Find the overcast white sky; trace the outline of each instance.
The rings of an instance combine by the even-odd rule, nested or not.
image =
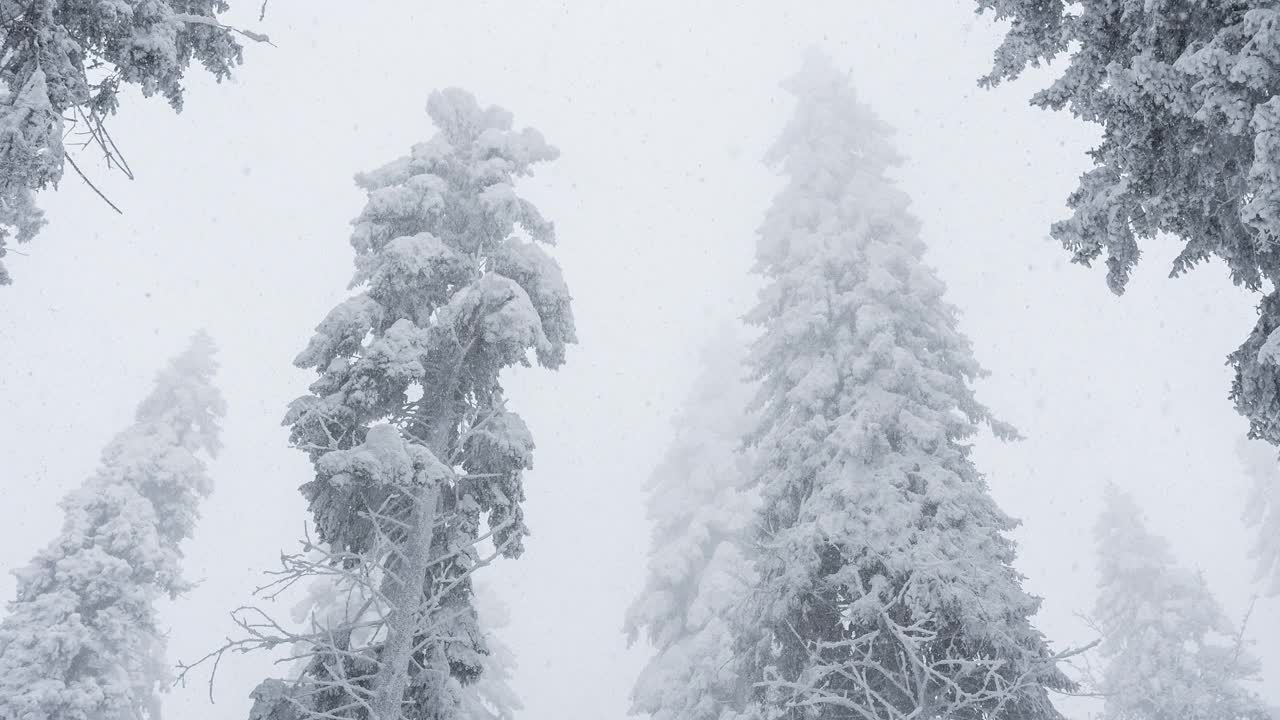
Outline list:
[[[22,565],[61,523],[55,502],[93,470],[101,447],[127,423],[156,370],[202,326],[221,346],[226,452],[211,468],[218,487],[188,552],[189,575],[203,584],[167,609],[173,660],[202,656],[232,630],[226,617],[301,532],[306,513],[297,489],[311,470],[278,423],[289,400],[304,392],[310,376],[290,366],[318,321],[344,293],[352,268],[347,225],[364,203],[350,176],[392,159],[432,133],[423,105],[430,90],[456,84],[514,112],[517,124],[538,127],[563,153],[525,188],[560,229],[558,256],[575,296],[581,342],[560,372],[526,371],[511,380],[510,405],[525,416],[539,444],[526,508],[534,533],[525,556],[488,573],[513,615],[502,637],[520,657],[516,683],[528,720],[599,720],[625,717],[630,686],[647,649],[625,647],[621,615],[642,582],[648,539],[641,489],[671,435],[669,421],[694,376],[699,342],[751,302],[754,230],[777,183],[760,159],[790,109],[778,82],[798,67],[804,47],[818,43],[849,69],[863,96],[894,126],[909,162],[902,173],[931,250],[990,378],[979,387],[984,400],[1028,436],[1019,444],[980,439],[978,457],[1003,508],[1022,519],[1020,566],[1031,590],[1047,598],[1038,624],[1060,647],[1092,639],[1076,616],[1093,602],[1091,526],[1107,480],[1133,491],[1185,561],[1201,567],[1233,617],[1241,617],[1252,595],[1249,532],[1240,524],[1246,486],[1232,445],[1245,426],[1228,404],[1225,358],[1254,324],[1253,299],[1234,288],[1216,262],[1179,281],[1165,280],[1175,242],[1152,243],[1126,297],[1111,296],[1099,271],[1072,266],[1046,233],[1087,160],[1093,129],[1025,104],[1042,76],[991,92],[976,88],[999,34],[966,0],[751,2],[470,2],[270,0],[265,22],[257,23],[257,0],[241,0],[233,21],[269,33],[278,47],[253,46],[235,80],[219,86],[195,74],[184,114],[174,116],[161,101],[128,97],[112,128],[139,178],[131,183],[98,168],[95,177],[126,215],[114,214],[73,177],[42,199],[52,221],[24,256],[6,257],[16,285],[0,290],[1,455],[4,459],[0,513],[0,569]],[[264,676],[266,657],[224,662],[212,707],[202,685],[177,690],[167,699],[167,715],[182,720],[245,719],[249,690]],[[1256,639],[1280,634],[1280,601],[1261,601],[1248,628]],[[1264,645],[1267,696],[1280,704],[1280,646]],[[1081,719],[1092,706],[1076,701],[1062,706]],[[12,597],[12,578],[0,576],[0,598]]]

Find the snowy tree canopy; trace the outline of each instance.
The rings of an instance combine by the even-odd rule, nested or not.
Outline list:
[[[1056,668],[1042,635],[1029,623],[1040,602],[1022,589],[1012,542],[1005,535],[1016,523],[997,508],[971,459],[968,441],[984,424],[1003,437],[1015,435],[975,399],[970,383],[982,373],[934,271],[923,263],[925,249],[907,199],[888,175],[899,159],[888,143],[889,129],[863,104],[827,58],[811,52],[802,71],[785,84],[798,104],[768,159],[787,179],[760,228],[756,267],[767,283],[749,319],[763,330],[749,361],[760,383],[761,416],[752,436],[757,455],[752,478],[761,491],[757,564],[760,577],[740,624],[757,688],[754,718],[1058,718],[1046,691],[1072,685]]]
[[[1272,1],[1190,2],[1183,0],[1118,0],[1111,2],[1052,0],[977,0],[979,9],[1011,22],[986,84],[1017,77],[1024,69],[1065,56],[1060,76],[1032,99],[1034,105],[1053,110],[1069,109],[1076,117],[1102,125],[1103,139],[1090,153],[1094,163],[1070,198],[1071,216],[1053,225],[1051,234],[1085,266],[1105,255],[1110,288],[1121,293],[1140,254],[1139,241],[1170,232],[1186,242],[1170,273],[1176,276],[1212,256],[1225,262],[1234,281],[1252,290],[1266,290],[1255,331],[1229,359],[1236,372],[1231,394],[1239,411],[1251,422],[1251,435],[1280,445],[1280,368],[1275,364],[1273,331],[1280,326],[1280,297],[1274,289],[1280,268],[1280,11]]]
[[[0,98],[0,259],[10,238],[20,243],[30,241],[44,223],[42,212],[34,204],[33,192],[59,184],[67,160],[63,141],[69,131],[128,174],[128,167],[107,132],[104,119],[118,109],[120,91],[127,85],[137,86],[145,96],[162,95],[175,110],[182,110],[184,74],[194,60],[222,80],[241,59],[241,47],[215,17],[229,6],[219,0],[0,0],[0,36],[4,42],[0,60],[0,81],[4,91]],[[11,282],[8,273],[0,263],[0,285]]]
[[[1256,672],[1256,663],[1244,650],[1201,576],[1178,568],[1165,541],[1146,530],[1140,511],[1131,497],[1109,486],[1105,506],[1095,529],[1099,562],[1099,593],[1094,619],[1104,638],[1099,651],[1107,662],[1097,689],[1105,696],[1105,720],[1266,720],[1270,717],[1261,701],[1241,684]]]
[[[746,692],[735,664],[730,620],[732,609],[749,586],[750,566],[745,546],[753,511],[752,495],[748,488],[750,456],[741,445],[748,429],[751,386],[745,381],[744,344],[736,332],[724,331],[704,351],[704,368],[676,421],[676,438],[650,480],[648,513],[653,529],[647,583],[627,614],[626,631],[633,642],[642,631],[657,652],[644,669],[633,690],[633,712],[650,714],[655,720],[718,720],[726,709],[742,707]]]
[[[258,689],[253,718],[334,717],[386,720],[459,717],[457,686],[475,681],[484,670],[488,650],[472,604],[470,573],[487,562],[478,545],[488,539],[499,556],[519,556],[524,535],[522,472],[531,466],[533,440],[522,419],[506,407],[499,374],[515,364],[559,368],[575,333],[569,293],[556,262],[542,247],[554,243],[554,226],[514,190],[516,181],[559,154],[535,129],[514,129],[512,114],[498,107],[483,107],[466,91],[450,89],[431,94],[426,110],[439,131],[404,157],[356,179],[369,198],[350,239],[356,251],[355,295],[330,311],[295,364],[318,372],[309,394],[293,402],[285,420],[294,441],[314,462],[315,478],[303,487],[327,561],[293,566],[308,573],[345,572],[370,603],[323,627],[313,628],[317,650],[301,677],[267,681]]]
[[[136,423],[107,445],[97,472],[61,502],[66,516],[61,533],[24,568],[17,570],[18,592],[0,626],[0,717],[16,720],[154,720],[159,717],[157,693],[166,678],[163,631],[157,626],[154,602],[162,596],[175,596],[189,587],[182,577],[180,543],[192,535],[200,499],[212,490],[203,460],[219,451],[218,422],[224,411],[222,398],[210,382],[215,369],[212,342],[200,334],[158,377],[155,389],[138,408]]]

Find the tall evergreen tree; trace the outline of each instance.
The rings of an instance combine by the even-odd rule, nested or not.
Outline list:
[[[746,545],[753,509],[752,495],[748,487],[750,456],[741,445],[748,429],[751,385],[745,381],[744,343],[737,332],[724,331],[704,350],[704,368],[676,421],[676,438],[650,480],[648,514],[653,526],[647,584],[627,613],[626,630],[632,642],[643,632],[656,651],[634,686],[632,713],[648,713],[656,720],[718,720],[725,712],[742,708],[747,693],[734,659],[731,626],[732,608],[749,585],[750,567]]]
[[[1228,359],[1236,373],[1230,393],[1239,412],[1250,421],[1250,435],[1280,444],[1280,308],[1280,292],[1274,289],[1280,276],[1280,10],[1272,0],[1234,0],[1227,2],[1180,0],[977,0],[977,7],[1011,23],[985,84],[1016,78],[1023,70],[1065,56],[1060,77],[1031,99],[1034,105],[1053,110],[1067,109],[1078,118],[1102,125],[1103,139],[1090,153],[1094,163],[1068,201],[1073,213],[1050,230],[1079,263],[1088,265],[1105,254],[1110,289],[1121,294],[1140,255],[1139,243],[1164,232],[1179,236],[1185,244],[1170,272],[1175,277],[1208,258],[1224,261],[1235,283],[1266,294],[1259,306],[1260,317],[1251,335]]]
[[[67,160],[63,139],[71,129],[87,137],[87,143],[106,157],[111,166],[131,172],[107,131],[106,119],[118,109],[121,89],[132,84],[146,96],[161,94],[175,110],[182,110],[184,74],[194,60],[222,80],[241,59],[241,47],[232,36],[233,30],[219,23],[216,16],[229,8],[224,0],[0,0],[0,139],[0,259],[5,255],[7,240],[30,241],[45,222],[32,193],[60,183]],[[0,285],[10,283],[9,275],[0,262]],[[243,31],[250,38],[261,40],[266,37]]]
[[[753,718],[954,719],[1058,719],[1046,691],[1071,687],[1030,620],[1040,601],[1024,591],[1013,565],[1015,546],[1005,535],[1016,523],[999,510],[970,458],[969,440],[984,424],[1003,438],[1016,434],[975,399],[970,383],[982,373],[934,271],[923,263],[925,250],[907,198],[888,175],[899,159],[888,143],[889,129],[863,104],[827,58],[811,52],[802,70],[785,84],[798,104],[768,159],[787,179],[758,232],[757,270],[767,282],[749,319],[763,330],[749,362],[762,385],[760,419],[752,434],[757,456],[754,478],[762,497],[756,540],[759,579],[740,625],[756,694]]]
[[[1105,699],[1104,720],[1268,720],[1265,705],[1242,684],[1256,672],[1256,663],[1243,650],[1202,577],[1178,568],[1165,541],[1146,530],[1140,511],[1131,497],[1109,486],[1105,508],[1096,525],[1100,580],[1095,619],[1104,638],[1100,650],[1107,662],[1099,684]]]
[[[167,677],[163,633],[157,625],[155,602],[162,596],[174,597],[190,586],[182,579],[180,543],[192,535],[200,499],[212,490],[202,457],[212,457],[218,450],[218,420],[224,412],[223,400],[210,382],[215,369],[212,342],[202,334],[158,376],[154,390],[137,409],[136,423],[106,446],[98,471],[60,503],[66,515],[61,534],[18,572],[18,594],[0,625],[0,717],[15,720],[154,720],[159,717],[158,690]]]
[[[287,640],[309,646],[309,663],[299,677],[264,682],[255,693],[254,718],[358,718],[377,720],[457,718],[460,713],[460,687],[481,675],[487,650],[472,602],[470,575],[494,556],[519,556],[524,535],[522,473],[531,466],[532,438],[521,417],[507,409],[499,374],[514,365],[560,366],[575,336],[569,294],[557,264],[540,246],[554,242],[554,228],[532,204],[515,193],[515,181],[559,154],[535,129],[514,130],[512,114],[498,107],[483,107],[466,91],[450,89],[432,94],[426,107],[439,132],[405,156],[356,179],[369,199],[354,225],[357,294],[333,308],[295,364],[319,372],[309,394],[293,402],[285,420],[295,444],[312,458],[316,476],[303,487],[319,538],[309,545],[321,559],[286,558],[286,577],[342,573],[356,601],[336,619],[294,634],[279,635],[279,624],[240,617],[261,647]]]

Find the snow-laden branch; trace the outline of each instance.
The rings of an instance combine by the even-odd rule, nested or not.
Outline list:
[[[274,46],[268,35],[224,24],[213,17],[182,13],[176,13],[170,17],[175,22],[204,25],[214,27],[238,34],[254,42],[263,43]],[[265,2],[262,8],[265,14]]]
[[[1047,657],[1030,657],[1026,663],[1011,663],[1007,657],[984,657],[957,641],[934,615],[920,615],[907,606],[914,580],[910,578],[889,600],[880,600],[867,587],[856,588],[862,595],[851,603],[859,607],[857,627],[871,627],[857,635],[837,640],[808,640],[788,622],[787,629],[804,648],[810,660],[799,678],[784,678],[776,667],[767,667],[763,679],[755,683],[778,707],[804,711],[822,707],[842,710],[861,720],[922,720],[975,715],[998,718],[1009,705],[1024,699],[1026,689],[1041,686],[1043,675],[1061,661],[1088,651],[1098,642]],[[1023,669],[1011,674],[1016,664]]]
[[[367,511],[383,550],[373,553],[340,552],[313,540],[305,529],[300,553],[282,554],[280,567],[267,573],[273,579],[255,590],[255,594],[272,601],[300,583],[308,582],[325,596],[315,598],[302,627],[290,627],[259,606],[243,606],[232,612],[232,619],[241,633],[192,663],[179,663],[175,684],[184,684],[194,669],[210,666],[207,684],[211,703],[218,669],[225,656],[290,648],[290,652],[274,662],[297,669],[291,674],[263,684],[280,690],[300,720],[350,720],[360,710],[368,717],[396,717],[373,705],[375,678],[388,666],[382,660],[396,604],[386,593],[389,578],[394,578],[392,586],[407,584],[392,568],[402,563],[385,525],[392,522],[400,535],[403,524],[380,511]],[[420,660],[436,645],[462,639],[449,636],[443,629],[452,627],[458,611],[443,611],[443,600],[463,582],[501,556],[513,537],[480,556],[473,550],[506,529],[502,524],[479,536],[467,547],[457,547],[428,561],[417,584],[427,592],[411,613],[404,614],[399,632],[412,641],[409,651],[420,671],[429,671]],[[319,710],[311,701],[320,695],[347,699]]]

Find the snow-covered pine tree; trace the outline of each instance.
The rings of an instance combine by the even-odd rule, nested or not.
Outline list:
[[[1093,618],[1104,639],[1099,651],[1106,661],[1097,689],[1105,696],[1104,720],[1269,720],[1265,705],[1243,685],[1256,671],[1256,663],[1246,654],[1202,577],[1177,567],[1166,541],[1148,532],[1136,504],[1130,496],[1109,485],[1096,529],[1100,590]]]
[[[1256,578],[1263,586],[1264,592],[1270,595],[1280,595],[1280,460],[1275,446],[1241,436],[1237,444],[1237,454],[1246,473],[1252,482],[1244,518],[1246,522],[1256,528],[1257,534],[1252,553],[1257,565]]]
[[[120,0],[89,2],[66,0],[0,0],[0,36],[5,50],[0,56],[0,259],[10,237],[20,243],[31,240],[44,223],[43,214],[35,205],[33,192],[59,184],[66,160],[63,139],[70,128],[88,137],[90,144],[127,173],[131,172],[105,129],[105,119],[117,110],[121,88],[134,84],[144,95],[163,95],[176,111],[183,107],[183,75],[194,60],[222,80],[241,59],[241,49],[230,29],[220,25],[215,17],[229,8],[224,0]],[[0,286],[11,280],[0,262]]]
[[[153,604],[162,596],[174,597],[189,587],[182,577],[180,543],[192,535],[200,499],[212,490],[203,460],[219,450],[218,423],[225,405],[210,381],[215,370],[212,341],[202,334],[158,376],[154,390],[138,407],[135,424],[112,440],[104,451],[98,471],[60,503],[66,515],[60,535],[18,572],[18,592],[0,626],[0,717],[15,720],[154,720],[159,717],[157,694],[168,675],[163,655],[165,642]]]
[[[653,529],[647,583],[627,614],[626,629],[631,642],[643,633],[656,651],[634,686],[632,712],[649,714],[656,720],[718,720],[726,710],[742,708],[748,691],[735,667],[731,626],[732,608],[750,584],[750,563],[744,550],[753,513],[752,495],[748,488],[750,456],[742,444],[750,422],[751,385],[745,380],[744,345],[740,333],[727,330],[719,334],[704,351],[703,370],[676,421],[676,438],[650,479],[648,513]]]
[[[483,671],[487,649],[473,608],[470,574],[494,557],[520,555],[524,535],[522,473],[531,466],[532,437],[520,417],[506,408],[499,373],[514,365],[529,365],[531,352],[543,367],[557,368],[575,337],[569,294],[558,265],[540,246],[554,242],[554,228],[532,204],[515,193],[514,182],[559,154],[535,129],[513,130],[513,116],[503,108],[480,106],[470,93],[452,88],[432,94],[426,108],[439,131],[404,157],[356,178],[369,200],[354,225],[357,294],[330,311],[295,364],[319,372],[310,394],[293,402],[285,420],[296,446],[309,454],[316,477],[303,486],[319,539],[307,546],[313,555],[286,559],[285,578],[341,573],[354,599],[342,614],[294,634],[260,616],[240,617],[252,636],[236,650],[290,641],[308,646],[310,662],[299,677],[265,681],[255,692],[254,720],[296,718],[388,720],[458,718],[463,712],[460,686],[475,681]],[[491,541],[493,553],[479,550]]]
[[[1250,435],[1280,445],[1280,332],[1280,292],[1274,289],[1280,274],[1280,10],[1273,1],[1192,2],[1188,0],[1119,0],[1103,2],[1056,0],[977,0],[978,9],[1012,22],[984,84],[1015,78],[1025,69],[1066,55],[1059,78],[1031,99],[1034,105],[1053,110],[1069,109],[1076,117],[1102,125],[1102,142],[1090,152],[1094,165],[1068,200],[1072,216],[1053,225],[1051,233],[1083,265],[1106,254],[1107,280],[1114,293],[1122,292],[1140,255],[1139,242],[1167,232],[1186,242],[1171,271],[1176,277],[1209,257],[1223,260],[1237,285],[1268,292],[1259,305],[1259,319],[1251,335],[1228,359],[1236,372],[1230,394],[1239,412],[1250,421]]]
[[[767,158],[787,179],[758,232],[757,269],[767,282],[749,319],[763,331],[749,361],[760,384],[761,417],[751,436],[757,454],[753,475],[762,497],[756,539],[759,580],[739,624],[749,677],[758,688],[749,717],[890,720],[915,718],[1051,720],[1058,717],[1046,691],[1071,687],[1031,621],[1040,600],[1026,593],[1012,564],[1016,548],[1004,534],[1016,525],[996,505],[970,457],[969,439],[985,424],[1001,438],[1016,435],[975,399],[970,383],[982,373],[935,272],[924,263],[925,248],[906,196],[888,176],[898,158],[888,142],[889,129],[862,103],[827,57],[811,51],[802,70],[783,86],[798,98],[794,113]]]

